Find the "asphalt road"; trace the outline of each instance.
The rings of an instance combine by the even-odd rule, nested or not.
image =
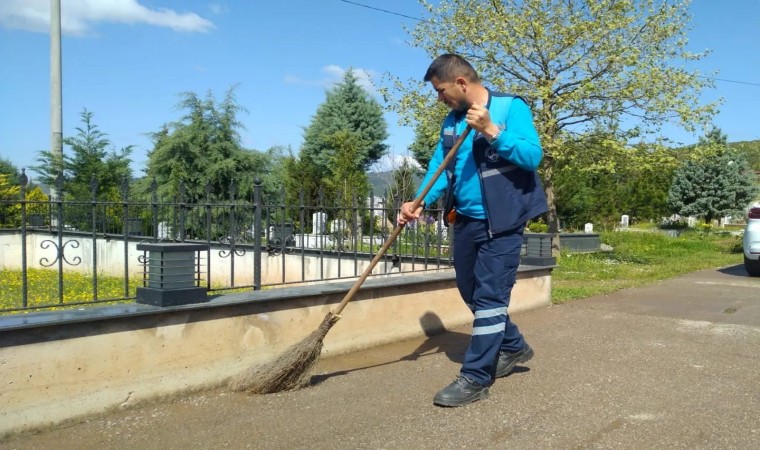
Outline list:
[[[2,449],[354,449],[547,449],[760,448],[760,278],[749,278],[740,266],[717,270],[705,270],[653,285],[520,314],[514,318],[536,352],[536,358],[492,386],[490,398],[462,408],[442,408],[432,405],[433,394],[455,378],[470,331],[464,329],[320,361],[312,387],[300,391],[258,396],[233,393],[222,389],[180,396],[92,417],[35,433],[13,436],[0,443]]]

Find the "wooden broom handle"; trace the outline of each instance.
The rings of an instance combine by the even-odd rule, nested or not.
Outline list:
[[[349,301],[351,301],[356,293],[382,257],[384,256],[389,248],[400,234],[404,227],[402,224],[397,224],[390,236],[379,250],[368,266],[332,313],[334,316],[339,317],[341,313]],[[461,134],[436,171],[425,186],[421,193],[413,200],[411,210],[414,211],[420,206],[424,198],[449,164],[454,158],[460,147],[471,131],[471,126],[467,125],[462,134]]]

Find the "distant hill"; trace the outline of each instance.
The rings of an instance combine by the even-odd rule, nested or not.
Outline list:
[[[734,149],[745,155],[750,165],[754,170],[759,171],[760,169],[760,140],[754,140],[750,141],[746,141],[732,142],[728,144],[729,147]]]
[[[375,196],[383,195],[390,187],[393,181],[393,171],[384,171],[382,172],[372,172],[368,173],[368,178],[374,194]]]
[[[367,174],[374,194],[376,196],[385,195],[385,193],[391,186],[393,182],[393,171],[384,171],[380,172],[371,172]],[[415,179],[415,183],[418,187],[423,178],[416,175]]]
[[[760,140],[754,140],[750,141],[745,141],[729,142],[727,146],[745,155],[750,165],[750,167],[756,171],[760,171]],[[689,152],[696,144],[685,146],[672,149],[677,152]]]

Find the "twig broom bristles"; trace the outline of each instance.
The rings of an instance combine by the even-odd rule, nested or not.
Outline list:
[[[310,377],[310,371],[316,362],[321,352],[324,338],[335,323],[340,319],[340,315],[347,304],[354,296],[368,276],[399,235],[403,229],[403,225],[397,225],[391,234],[359,278],[345,296],[335,310],[328,313],[318,328],[300,342],[292,346],[281,356],[270,363],[259,366],[254,366],[244,371],[232,379],[230,383],[230,388],[236,391],[244,391],[256,394],[264,394],[296,389],[309,385]],[[458,139],[420,194],[413,202],[411,210],[416,211],[431,188],[454,157],[471,130],[469,124]]]

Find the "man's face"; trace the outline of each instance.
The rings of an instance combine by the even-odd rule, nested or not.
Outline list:
[[[453,81],[441,81],[436,77],[432,77],[430,82],[437,94],[438,101],[441,101],[453,110],[459,111],[463,111],[467,110],[469,106],[469,102],[466,101],[465,89],[466,83],[464,79],[460,77],[457,78]]]

